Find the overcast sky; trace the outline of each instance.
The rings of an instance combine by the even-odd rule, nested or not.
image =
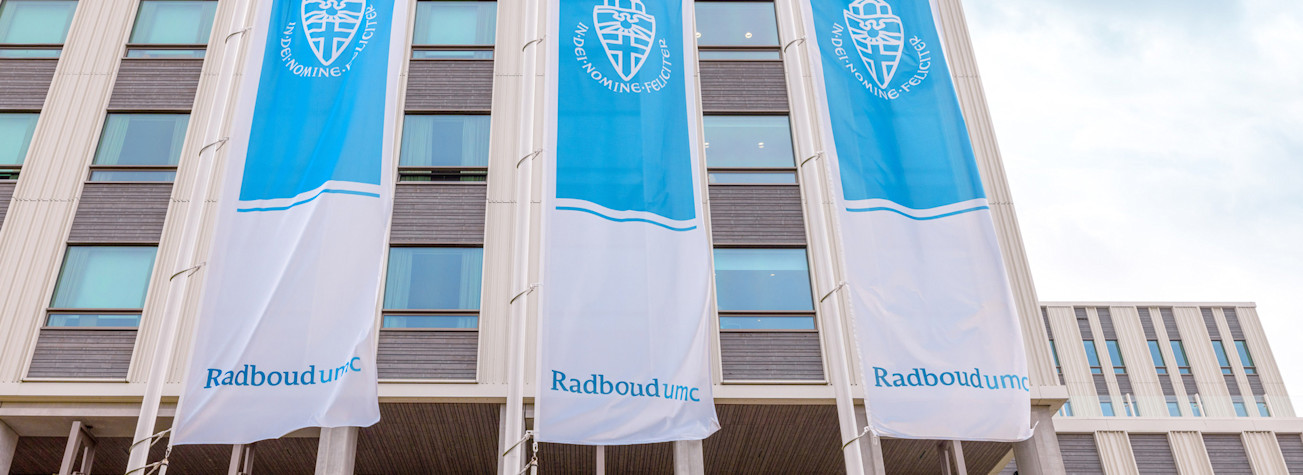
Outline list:
[[[963,0],[1040,300],[1183,301],[1254,301],[1298,412],[1303,410],[1303,169],[1303,1],[1293,0],[1064,0]]]

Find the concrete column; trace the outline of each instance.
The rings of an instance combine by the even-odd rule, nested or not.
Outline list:
[[[19,439],[18,434],[11,429],[7,424],[0,422],[0,473],[9,473],[16,451]]]
[[[232,453],[228,470],[228,475],[253,475],[254,453],[254,444],[237,444],[232,446]]]
[[[1254,473],[1285,473],[1289,472],[1275,433],[1268,431],[1247,431],[1240,434],[1252,469]]]
[[[1100,456],[1102,466],[1107,474],[1131,474],[1138,473],[1138,469],[1129,440],[1128,434],[1123,431],[1099,431],[1094,434],[1097,450]]]
[[[606,460],[605,451],[605,446],[596,446],[595,449],[596,461],[595,468],[596,466],[595,475],[604,475],[605,473]]]
[[[1020,475],[1049,475],[1066,473],[1052,418],[1055,412],[1050,406],[1031,406],[1031,421],[1035,429],[1032,437],[1024,441],[1015,443],[1014,449]]]
[[[1212,475],[1214,472],[1200,432],[1194,431],[1173,431],[1168,434],[1169,443],[1179,472],[1183,475]]]
[[[690,440],[686,441],[674,441],[674,467],[675,475],[705,475],[704,467],[703,444],[702,440]]]
[[[359,429],[355,427],[321,428],[315,475],[353,475],[354,469],[355,455]]]

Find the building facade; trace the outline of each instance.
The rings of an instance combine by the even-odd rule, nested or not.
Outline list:
[[[1244,471],[1303,474],[1303,424],[1295,417],[1252,304],[1037,303],[959,0],[937,0],[938,20],[1019,308],[1029,365],[1035,438],[1015,444],[863,438],[863,466],[849,466],[842,450],[844,420],[866,420],[859,366],[833,307],[846,309],[834,263],[840,244],[813,239],[809,223],[829,223],[820,159],[798,155],[793,125],[813,122],[814,111],[791,106],[792,93],[812,86],[792,63],[807,60],[796,46],[807,36],[793,0],[696,2],[700,100],[708,182],[707,221],[715,250],[717,318],[712,346],[715,400],[723,430],[701,443],[600,447],[541,444],[537,453],[540,471],[550,472],[756,472],[997,473],[1017,463],[1020,473],[1165,473]],[[189,196],[222,158],[220,142],[203,143],[203,132],[231,103],[218,103],[219,65],[234,30],[235,0],[0,0],[0,201],[0,465],[15,473],[123,472],[152,358],[160,348],[164,302],[177,275],[192,277],[168,371],[158,431],[169,427],[189,351],[203,267],[182,270],[181,262],[206,260],[213,210]],[[524,78],[525,48],[559,39],[526,38],[527,25],[546,22],[519,1],[422,1],[411,2],[409,58],[403,69],[397,177],[385,287],[376,314],[382,421],[371,428],[304,430],[249,446],[177,446],[167,457],[172,473],[515,473],[500,465],[510,370],[510,304],[523,289],[512,288],[513,239],[529,235],[530,282],[537,282],[538,227],[515,229],[518,206],[539,217],[539,194],[524,203],[515,198],[523,87],[539,87],[544,77]],[[181,257],[187,219],[198,217],[198,250]],[[848,384],[855,403],[840,411],[835,403],[837,384]],[[546,123],[536,114],[533,133],[542,138]],[[162,460],[166,441],[159,441],[150,460]],[[216,146],[215,164],[197,157]],[[535,391],[529,375],[523,393]]]

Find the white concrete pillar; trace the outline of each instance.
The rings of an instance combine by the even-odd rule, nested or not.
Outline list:
[[[1035,429],[1032,437],[1024,441],[1015,443],[1014,450],[1020,475],[1049,475],[1066,473],[1052,418],[1056,411],[1049,406],[1031,406],[1031,421]]]
[[[1275,433],[1268,431],[1246,431],[1240,434],[1252,469],[1254,473],[1285,473],[1289,472]]]
[[[1100,456],[1102,466],[1107,474],[1132,474],[1139,473],[1133,450],[1130,444],[1128,434],[1123,431],[1098,431],[1094,434],[1097,450]]]
[[[354,471],[354,466],[359,428],[355,427],[321,428],[315,475],[352,475]]]
[[[675,475],[705,475],[704,466],[703,443],[701,440],[690,440],[686,441],[674,441],[674,471]]]
[[[19,435],[6,424],[0,421],[0,473],[9,473],[16,451],[19,439]]]
[[[1214,473],[1201,433],[1196,431],[1174,431],[1168,433],[1168,440],[1179,472],[1183,475],[1210,475]]]
[[[228,475],[253,475],[254,451],[254,444],[237,444],[232,446],[232,453],[228,470]]]

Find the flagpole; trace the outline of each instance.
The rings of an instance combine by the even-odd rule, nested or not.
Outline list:
[[[513,474],[520,470],[525,445],[518,442],[524,438],[524,390],[526,375],[528,338],[527,325],[527,312],[530,292],[534,290],[529,284],[528,255],[531,231],[531,218],[533,171],[532,162],[537,156],[534,143],[535,94],[537,85],[537,52],[542,42],[538,32],[538,0],[524,0],[526,28],[522,49],[521,108],[518,133],[515,200],[516,223],[514,233],[512,281],[513,296],[510,302],[508,380],[508,395],[501,451],[502,459],[501,473]]]
[[[817,200],[809,213],[811,238],[815,264],[815,281],[819,293],[816,305],[822,306],[826,331],[830,334],[825,340],[828,344],[829,365],[839,421],[843,455],[847,473],[852,475],[865,473],[865,464],[860,445],[862,435],[859,430],[856,418],[851,383],[854,378],[848,358],[848,348],[853,350],[855,339],[845,331],[838,292],[845,288],[845,283],[838,280],[836,249],[838,229],[835,210],[829,210],[828,205],[836,201],[825,191],[824,182],[827,159],[819,136],[812,125],[819,117],[811,106],[808,88],[812,79],[805,69],[804,61],[810,57],[807,51],[813,39],[796,34],[802,30],[801,11],[797,0],[789,0],[785,25],[794,39],[784,46],[785,63],[790,67],[795,80],[790,88],[794,111],[806,116],[794,121],[800,154],[799,172],[805,177],[800,181]],[[881,462],[874,462],[872,470],[876,473],[882,473]],[[821,305],[827,298],[833,300],[825,306]],[[786,56],[790,47],[795,47],[790,56]],[[869,410],[866,402],[865,409],[867,419]]]
[[[229,33],[224,38],[225,44],[214,97],[197,159],[197,169],[192,186],[178,248],[176,271],[170,275],[167,285],[167,294],[159,331],[159,339],[153,351],[141,406],[127,467],[127,473],[139,471],[148,465],[149,450],[154,441],[154,432],[169,365],[173,357],[189,282],[204,263],[195,264],[198,247],[199,234],[206,208],[206,200],[212,184],[217,152],[226,141],[222,133],[228,110],[227,104],[235,86],[234,74],[241,52],[251,0],[238,0],[229,23]]]

